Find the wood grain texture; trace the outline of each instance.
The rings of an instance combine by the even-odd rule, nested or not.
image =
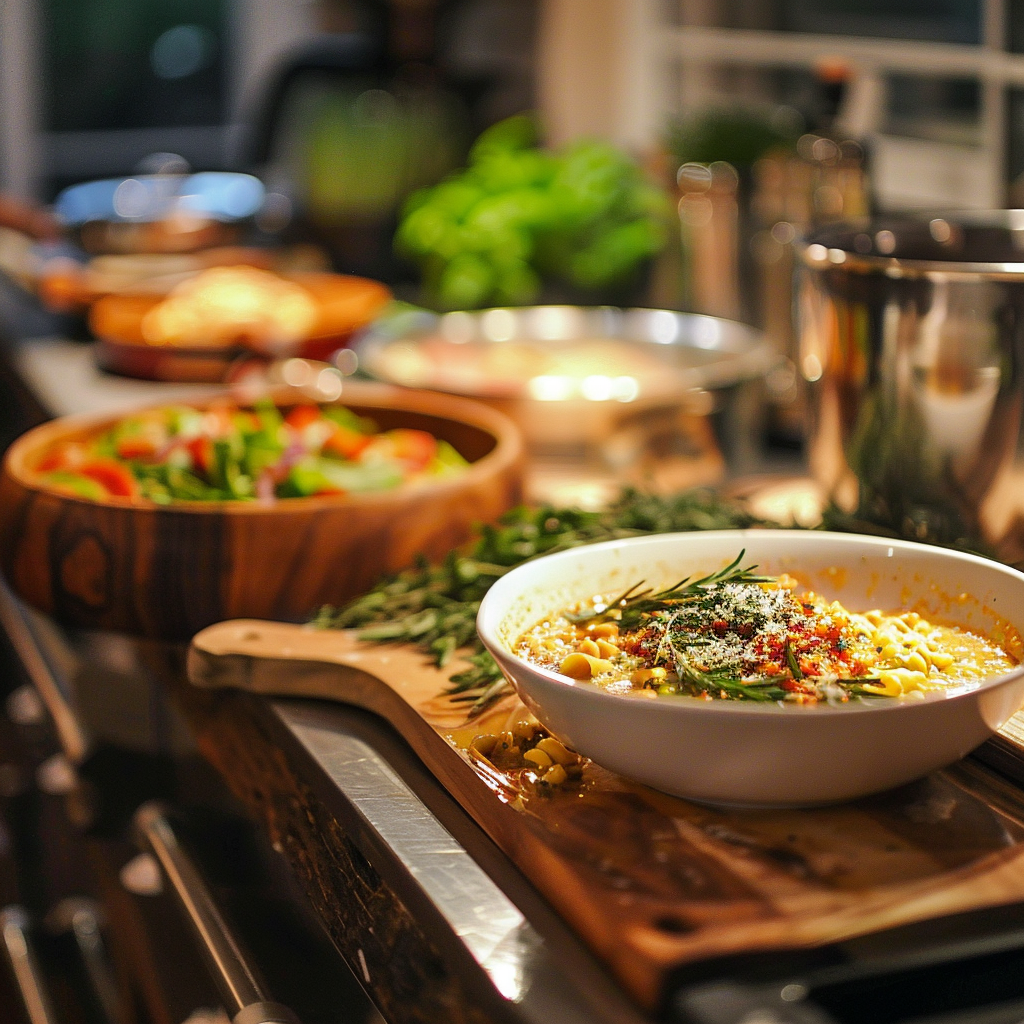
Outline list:
[[[99,503],[58,493],[39,483],[32,469],[44,453],[65,440],[104,430],[116,417],[78,417],[56,420],[28,432],[9,449],[0,478],[0,562],[13,589],[28,602],[66,624],[121,631],[160,639],[185,639],[212,622],[243,615],[299,621],[325,603],[340,603],[368,589],[384,573],[405,567],[420,553],[437,559],[467,538],[475,522],[492,520],[521,499],[523,456],[519,433],[505,417],[473,402],[379,386],[347,386],[342,401],[360,414],[372,417],[383,430],[400,425],[424,429],[453,444],[473,465],[458,477],[373,494],[287,499],[267,505],[254,502],[180,502],[165,507],[113,498]]]
[[[692,804],[631,783],[588,763],[580,783],[548,797],[527,796],[515,773],[493,773],[464,752],[473,735],[500,730],[521,711],[510,697],[481,720],[467,725],[463,708],[439,696],[449,674],[424,663],[423,656],[410,648],[363,645],[351,634],[257,621],[219,623],[196,636],[189,653],[189,676],[197,686],[342,700],[380,714],[395,726],[435,775],[576,930],[642,1006],[657,1008],[673,971],[700,960],[729,954],[810,947],[962,911],[1024,900],[1024,795],[968,761],[897,790],[836,807],[794,810],[723,810]]]

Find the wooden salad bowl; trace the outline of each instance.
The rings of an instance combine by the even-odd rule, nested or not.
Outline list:
[[[163,506],[123,497],[97,501],[58,492],[41,482],[34,468],[53,447],[102,432],[121,416],[64,417],[30,430],[9,448],[0,475],[0,565],[11,587],[29,603],[69,625],[120,631],[160,639],[181,640],[213,622],[242,616],[302,622],[322,605],[342,603],[368,589],[382,575],[408,566],[419,554],[438,559],[468,537],[474,523],[492,520],[521,500],[524,450],[517,428],[503,415],[475,402],[382,386],[346,384],[341,403],[385,429],[404,427],[426,430],[451,444],[472,464],[462,475],[433,482],[418,482],[383,492],[279,499],[273,502],[183,501]],[[283,407],[301,400],[294,395],[276,397]]]

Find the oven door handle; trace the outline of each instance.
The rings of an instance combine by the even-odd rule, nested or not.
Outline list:
[[[0,911],[0,938],[30,1024],[60,1024],[48,994],[43,973],[31,939],[28,913],[19,905],[10,905]]]
[[[155,857],[176,900],[191,924],[212,977],[234,1024],[299,1024],[298,1018],[290,1009],[269,999],[248,956],[228,926],[196,864],[179,840],[166,806],[158,802],[147,802],[135,812],[134,823],[139,842]]]

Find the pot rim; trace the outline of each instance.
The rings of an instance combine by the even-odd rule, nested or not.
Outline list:
[[[993,281],[1024,281],[1024,209],[984,211],[922,211],[912,214],[885,216],[840,222],[817,229],[802,240],[799,253],[800,260],[808,269],[821,272],[837,269],[862,274],[877,273],[893,279],[922,278],[942,281],[957,280],[977,281],[980,276]],[[1019,233],[1022,240],[1021,261],[982,261],[918,259],[871,253],[860,253],[846,245],[828,244],[837,240],[837,236],[858,233],[872,235],[880,231],[911,226],[928,227],[936,220],[967,228],[1003,228],[1007,231]]]

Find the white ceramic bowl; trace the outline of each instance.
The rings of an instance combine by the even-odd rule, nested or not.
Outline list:
[[[1005,723],[1024,702],[1024,666],[958,694],[933,693],[922,699],[857,701],[843,706],[759,704],[678,696],[646,700],[612,694],[589,682],[579,682],[527,662],[511,653],[518,636],[546,615],[592,595],[621,591],[638,580],[664,585],[722,568],[745,548],[744,562],[771,574],[790,573],[807,586],[853,610],[917,610],[942,622],[989,632],[1001,621],[1024,633],[1024,574],[980,557],[922,545],[866,536],[784,530],[749,530],[647,536],[577,548],[532,561],[512,570],[489,590],[478,613],[478,633],[530,709],[550,731],[594,761],[618,773],[670,793],[705,802],[757,806],[797,806],[846,800],[903,784],[963,757]]]

